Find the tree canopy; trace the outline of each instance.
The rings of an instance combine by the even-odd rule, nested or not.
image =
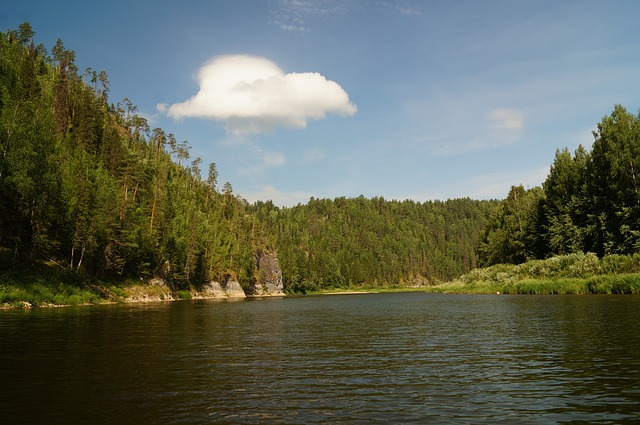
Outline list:
[[[517,263],[564,254],[593,252],[599,256],[637,253],[640,248],[640,118],[619,105],[597,125],[591,150],[581,146],[574,151],[558,149],[543,187],[513,186],[504,201],[455,200],[423,202],[360,198],[310,199],[307,204],[281,209],[269,201],[250,204],[234,192],[230,181],[219,187],[218,165],[206,164],[207,173],[203,179],[201,158],[191,158],[189,143],[159,128],[152,129],[128,98],[113,104],[109,98],[109,79],[105,71],[77,70],[75,53],[58,40],[49,55],[43,45],[35,45],[35,32],[27,22],[17,29],[0,34],[0,270],[25,270],[37,266],[50,267],[84,277],[88,282],[98,279],[118,280],[163,277],[177,290],[211,281],[239,280],[245,287],[258,279],[256,256],[265,251],[279,254],[286,291],[299,292],[334,287],[428,284],[451,280],[477,267],[501,263]]]
[[[604,117],[594,132],[594,142],[591,151],[580,145],[573,154],[566,148],[557,151],[549,173],[541,188],[526,189],[515,186],[492,217],[484,235],[480,263],[487,265],[502,263],[521,263],[527,260],[547,258],[556,255],[592,252],[601,257],[612,254],[636,254],[640,249],[640,184],[638,170],[640,159],[640,116],[629,113],[622,105],[616,105],[611,114]]]
[[[270,201],[251,204],[234,194],[231,182],[224,183],[220,192],[216,163],[207,164],[208,174],[202,179],[202,159],[190,157],[189,141],[180,142],[160,128],[153,129],[128,98],[113,104],[109,98],[109,80],[105,71],[77,70],[74,53],[58,39],[49,56],[43,46],[34,46],[35,32],[27,22],[16,31],[0,32],[0,269],[28,269],[35,265],[44,265],[86,277],[87,281],[163,277],[176,289],[200,285],[210,280],[236,279],[246,286],[256,279],[256,254],[264,250],[279,253],[287,291],[301,291],[332,286],[406,284],[442,281],[464,273],[476,266],[478,241],[496,202],[462,199],[421,203],[360,198],[311,199],[308,204],[289,208],[277,208]]]

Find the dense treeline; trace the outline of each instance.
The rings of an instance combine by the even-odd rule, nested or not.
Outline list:
[[[616,105],[612,113],[602,119],[594,133],[594,143],[590,152],[581,145],[572,153],[567,149],[558,150],[548,176],[542,186],[527,190],[520,186],[513,186],[508,196],[494,212],[485,233],[480,251],[480,264],[485,265],[504,263],[518,264],[529,260],[576,253],[594,253],[599,257],[615,254],[631,255],[640,251],[640,116],[631,114],[622,106]]]
[[[17,29],[0,34],[0,267],[4,272],[32,270],[57,271],[75,281],[116,280],[163,277],[177,290],[215,280],[238,279],[245,287],[257,278],[256,254],[264,250],[278,252],[287,290],[292,291],[359,285],[408,284],[444,280],[464,273],[476,266],[478,242],[490,214],[497,203],[465,199],[424,203],[388,201],[381,198],[317,200],[292,208],[276,208],[270,201],[251,205],[235,194],[228,182],[219,191],[216,164],[209,164],[207,176],[202,176],[200,158],[190,158],[188,141],[180,142],[159,128],[152,129],[128,99],[110,104],[108,74],[88,69],[81,73],[75,63],[75,53],[58,41],[49,55],[43,45],[35,45],[33,28],[26,22]]]
[[[190,159],[188,142],[178,143],[175,137],[158,128],[151,130],[147,122],[127,99],[115,105],[108,103],[108,79],[105,73],[87,69],[81,76],[75,64],[75,55],[58,40],[49,57],[43,45],[34,46],[32,26],[25,22],[18,30],[0,34],[0,253],[3,266],[18,269],[44,263],[66,270],[105,279],[161,275],[178,288],[211,278],[222,279],[227,274],[245,283],[253,279],[254,251],[261,248],[261,235],[248,231],[252,219],[246,215],[246,203],[234,196],[230,184],[225,184],[221,194],[218,190],[216,164],[210,164],[207,179],[201,180],[200,158]]]
[[[478,242],[488,217],[497,202],[461,199],[420,203],[412,201],[388,201],[382,198],[367,199],[361,198],[311,199],[308,204],[286,209],[270,209],[260,202],[255,207],[259,220],[268,225],[268,233],[274,237],[278,248],[285,282],[289,289],[302,292],[330,287],[337,287],[398,284],[413,285],[449,280],[476,267]]]

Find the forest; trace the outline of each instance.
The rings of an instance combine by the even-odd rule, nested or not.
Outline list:
[[[640,158],[640,116],[629,113],[622,105],[616,105],[612,113],[602,119],[594,133],[594,140],[591,151],[580,145],[572,154],[567,148],[557,150],[548,175],[542,186],[526,190],[521,186],[513,186],[507,197],[491,215],[479,249],[479,264],[487,266],[502,263],[518,264],[530,260],[577,253],[594,253],[600,258],[612,255],[632,255],[640,252],[640,199],[638,170]]]
[[[454,199],[423,202],[363,198],[311,199],[305,204],[284,208],[265,200],[251,204],[234,192],[230,181],[219,187],[217,165],[191,157],[189,142],[150,125],[128,98],[113,103],[109,98],[109,80],[106,71],[78,70],[74,54],[59,39],[50,51],[35,42],[35,32],[27,21],[17,29],[0,33],[0,304],[13,301],[10,288],[27,288],[35,282],[79,288],[100,298],[103,286],[163,278],[175,292],[198,287],[210,281],[237,280],[244,288],[259,278],[256,259],[262,251],[278,254],[286,292],[295,293],[357,287],[427,287],[455,279],[481,266],[522,262],[575,253],[594,253],[598,256],[635,254],[640,246],[640,199],[636,171],[640,154],[640,119],[619,106],[599,123],[591,152],[581,146],[572,154],[566,149],[558,150],[543,187],[513,186],[505,200]]]
[[[36,273],[55,273],[59,279],[82,285],[98,282],[119,282],[162,277],[177,291],[211,281],[238,280],[244,287],[257,278],[256,254],[265,251],[278,253],[283,272],[285,289],[292,292],[364,285],[420,284],[445,281],[476,267],[478,243],[488,218],[498,202],[463,199],[420,203],[409,201],[358,198],[310,199],[307,204],[281,209],[269,201],[250,204],[234,192],[231,183],[219,184],[216,163],[203,165],[201,159],[190,157],[189,143],[150,125],[127,98],[112,104],[109,98],[109,81],[106,72],[87,69],[81,72],[75,64],[75,53],[58,40],[49,54],[44,46],[35,44],[35,33],[28,22],[0,35],[0,265],[5,283]]]

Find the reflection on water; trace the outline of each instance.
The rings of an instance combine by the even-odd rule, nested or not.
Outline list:
[[[635,329],[640,320],[640,296],[483,296],[443,295],[412,293],[263,299],[238,302],[202,301],[0,312],[0,423],[320,423],[329,422],[363,423],[375,420],[399,423],[635,423],[640,416],[640,337]]]

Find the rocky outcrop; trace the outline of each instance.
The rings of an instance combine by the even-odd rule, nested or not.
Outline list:
[[[239,282],[235,280],[229,280],[224,283],[222,287],[228,298],[242,298],[247,297],[245,293]]]
[[[276,253],[268,252],[262,252],[257,255],[257,264],[258,274],[257,281],[250,287],[249,294],[251,296],[280,296],[285,295],[284,292],[282,276],[282,271],[279,264],[279,260]]]
[[[226,293],[219,282],[211,281],[203,285],[202,289],[193,294],[193,299],[198,299],[205,298],[203,299],[216,298],[228,298]]]
[[[238,298],[245,298],[246,294],[238,282],[234,280],[229,280],[222,284],[215,281],[206,282],[201,289],[195,292],[192,292],[193,299],[215,299]]]

